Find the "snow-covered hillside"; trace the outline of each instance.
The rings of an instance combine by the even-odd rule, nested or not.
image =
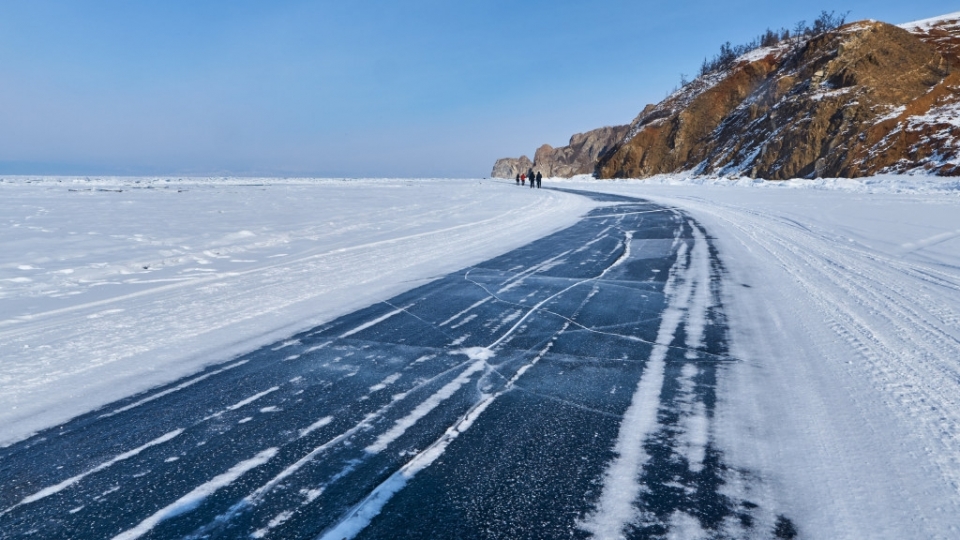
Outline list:
[[[960,15],[956,13],[898,26],[875,21],[860,21],[783,40],[775,45],[759,48],[715,66],[656,105],[648,105],[633,121],[625,138],[596,162],[596,175],[605,178],[633,178],[695,170],[698,174],[737,175],[771,179],[869,176],[884,173],[927,173],[942,176],[958,176],[960,131],[956,126],[960,56]]]

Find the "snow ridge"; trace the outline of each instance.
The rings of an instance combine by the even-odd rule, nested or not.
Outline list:
[[[634,504],[642,489],[639,479],[642,469],[650,457],[643,448],[644,441],[659,428],[657,414],[660,404],[660,394],[664,379],[665,360],[674,336],[682,321],[691,296],[694,283],[687,274],[690,263],[687,243],[681,243],[665,288],[669,303],[661,316],[661,321],[656,341],[635,391],[630,405],[624,415],[614,449],[617,456],[608,466],[604,474],[602,491],[594,511],[579,523],[580,528],[601,539],[621,537],[626,526],[635,520],[637,513]],[[694,257],[703,257],[703,250],[694,250]],[[699,266],[699,261],[694,261],[693,266]]]
[[[32,503],[61,491],[75,484],[84,478],[90,475],[101,471],[119,462],[132,458],[147,449],[167,442],[183,433],[184,429],[178,429],[167,433],[140,446],[117,456],[89,470],[65,480],[57,484],[43,489],[23,499],[17,504],[0,512],[0,516],[7,513],[15,508],[23,505]]]
[[[133,540],[146,534],[164,520],[172,518],[195,509],[208,497],[218,490],[233,483],[248,471],[265,463],[278,453],[278,448],[269,448],[259,453],[254,457],[239,463],[227,471],[202,484],[173,503],[161,509],[135,527],[115,536],[112,540]]]

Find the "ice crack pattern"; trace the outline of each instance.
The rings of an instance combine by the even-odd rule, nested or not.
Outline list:
[[[677,209],[626,197],[585,194],[608,204],[574,226],[513,251],[166,386],[121,401],[1,450],[0,539],[27,536],[87,538],[541,538],[545,537],[648,538],[697,535],[717,538],[770,537],[794,527],[784,512],[752,502],[748,493],[763,486],[751,473],[727,466],[712,434],[718,373],[730,362],[719,278],[724,269],[704,227]],[[63,454],[79,455],[57,467]]]

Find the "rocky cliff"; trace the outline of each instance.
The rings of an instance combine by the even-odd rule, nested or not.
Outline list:
[[[598,161],[622,141],[630,126],[605,127],[574,135],[570,138],[569,145],[556,148],[546,144],[537,149],[532,164],[526,156],[498,159],[490,176],[500,178],[514,178],[518,172],[525,173],[531,168],[548,177],[569,177],[580,174],[593,174]]]
[[[744,55],[729,69],[697,79],[661,103],[644,110],[632,123],[629,132],[615,150],[599,160],[599,177],[643,177],[661,173],[688,171],[704,174],[742,175],[772,179],[804,177],[855,177],[885,172],[908,172],[920,170],[943,175],[960,174],[960,114],[960,84],[956,52],[958,22],[949,20],[906,29],[875,21],[857,22],[799,43],[791,41]]]
[[[859,21],[815,36],[789,40],[745,54],[725,68],[694,80],[658,104],[646,106],[612,147],[597,154],[596,164],[582,163],[579,170],[605,178],[640,177],[685,171],[700,174],[741,175],[771,179],[814,177],[856,177],[888,172],[960,175],[960,14],[898,27],[875,21]],[[560,150],[542,146],[544,162],[563,162],[552,157]],[[559,175],[569,175],[573,170],[558,168]]]
[[[508,178],[513,179],[518,174],[526,174],[529,170],[533,168],[533,164],[528,157],[524,155],[519,158],[502,158],[497,160],[492,170],[491,177],[496,178]]]
[[[598,162],[620,142],[626,134],[629,126],[605,127],[571,136],[568,146],[554,148],[546,143],[536,150],[534,161],[534,168],[549,177],[570,177],[581,174],[592,174]]]

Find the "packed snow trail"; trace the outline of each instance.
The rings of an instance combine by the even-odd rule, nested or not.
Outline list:
[[[718,370],[731,362],[719,283],[723,269],[704,227],[677,209],[626,197],[581,193],[604,204],[575,225],[513,251],[180,380],[112,404],[0,450],[0,537],[141,538],[475,538],[612,537],[641,538],[702,533],[730,537],[770,537],[778,527],[793,527],[789,512],[733,494],[749,494],[749,476],[728,468],[713,436]]]
[[[743,180],[745,187],[689,186],[657,186],[647,182],[572,184],[629,196],[641,194],[665,205],[682,207],[709,231],[724,260],[724,303],[729,322],[731,355],[739,359],[722,369],[717,385],[717,406],[709,432],[736,479],[728,478],[724,492],[766,507],[788,507],[792,526],[773,513],[760,516],[766,526],[804,538],[960,538],[960,343],[960,236],[960,195],[956,183],[942,178],[835,179],[851,191],[828,190],[831,180],[775,183]]]

